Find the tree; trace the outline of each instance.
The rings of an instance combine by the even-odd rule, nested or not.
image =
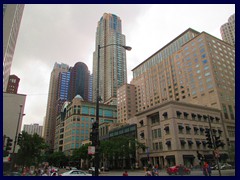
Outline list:
[[[65,164],[68,160],[68,159],[64,153],[62,152],[55,152],[47,156],[46,161],[50,163],[48,164],[59,167],[63,166],[63,164]]]
[[[46,143],[45,145],[44,139],[37,134],[31,135],[24,131],[23,130],[21,140],[19,143],[19,147],[20,147],[16,156],[16,163],[20,165],[26,166],[37,165],[41,162],[42,158],[41,158],[43,150],[44,150],[48,147]]]

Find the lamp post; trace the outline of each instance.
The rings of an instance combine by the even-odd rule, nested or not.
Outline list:
[[[98,45],[98,51],[97,68],[97,79],[96,96],[96,123],[95,136],[96,141],[95,146],[95,176],[98,176],[99,174],[99,170],[98,172],[99,166],[99,130],[98,132],[99,126],[99,94],[99,78],[100,62],[100,49],[105,48],[109,46],[113,46],[113,45],[122,47],[127,50],[130,51],[132,49],[131,47],[118,44],[107,44],[109,45],[102,46]]]
[[[21,117],[25,115],[26,114],[22,114],[22,109],[23,105],[21,103],[20,107],[20,111],[19,114],[18,121],[16,129],[15,137],[13,147],[12,155],[11,170],[12,171],[15,161],[15,151],[18,134],[18,131]]]

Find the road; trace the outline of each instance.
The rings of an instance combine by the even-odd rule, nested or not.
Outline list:
[[[105,172],[101,172],[99,176],[122,176],[123,170],[110,170],[112,171]],[[128,170],[128,175],[131,176],[144,176],[145,174],[144,170]],[[227,170],[221,170],[221,175],[224,176],[235,176],[235,169],[231,169]],[[188,176],[203,176],[203,174],[201,170],[192,170],[190,175],[185,175]],[[220,176],[218,170],[212,170],[212,176]],[[166,172],[167,171],[161,170],[160,172],[160,176],[169,176]],[[60,174],[67,171],[68,170],[62,169],[59,170],[59,174]],[[175,176],[176,175],[172,175],[170,176]]]

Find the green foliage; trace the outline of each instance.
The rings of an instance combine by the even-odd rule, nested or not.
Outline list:
[[[60,165],[68,161],[68,159],[64,153],[62,152],[53,152],[55,153],[50,154],[46,157],[46,161],[49,162],[50,165],[57,166],[57,167],[62,166]]]
[[[28,134],[28,133],[23,131],[22,136],[21,142],[19,142],[19,146],[20,148],[16,156],[16,163],[20,165],[25,165],[27,166],[36,165],[41,162],[42,158],[42,152],[48,147],[45,143],[43,138],[36,134],[32,135]]]

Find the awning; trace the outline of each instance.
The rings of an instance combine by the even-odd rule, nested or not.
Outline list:
[[[166,145],[169,145],[167,146],[171,145],[171,141],[166,141]]]
[[[209,117],[207,115],[203,115],[203,118],[206,119]]]
[[[196,143],[198,145],[202,144],[201,143],[201,142],[197,140]]]
[[[170,130],[169,129],[169,126],[167,126],[163,129],[166,131]]]
[[[179,129],[183,129],[185,128],[181,125],[179,125],[178,127]]]
[[[138,122],[141,124],[143,124],[143,120],[142,120]]]
[[[212,129],[212,130],[215,134],[217,131],[216,129]]]
[[[210,120],[214,120],[214,117],[210,116]]]
[[[204,146],[208,143],[206,141],[202,141],[202,143]]]
[[[186,129],[189,130],[192,128],[188,126],[187,127],[186,125]]]
[[[182,113],[180,111],[176,111],[177,115],[181,115]]]
[[[166,116],[167,116],[167,112],[165,112],[161,115]]]
[[[218,129],[218,132],[220,133],[224,132],[222,130]]]
[[[184,116],[188,116],[189,114],[186,112],[184,112]]]
[[[197,114],[197,115],[200,119],[202,116],[203,115]]]
[[[200,131],[204,131],[204,128],[200,127]]]
[[[169,155],[164,158],[166,159],[175,159],[175,156],[173,155]]]
[[[191,112],[192,117],[196,117],[196,114],[192,113]]]
[[[193,144],[192,140],[188,140],[188,144],[191,145]]]
[[[219,117],[215,117],[216,121],[219,121],[221,119]]]
[[[185,140],[180,140],[180,142],[182,145],[186,144]]]
[[[195,131],[199,130],[199,128],[195,127],[194,128]]]

